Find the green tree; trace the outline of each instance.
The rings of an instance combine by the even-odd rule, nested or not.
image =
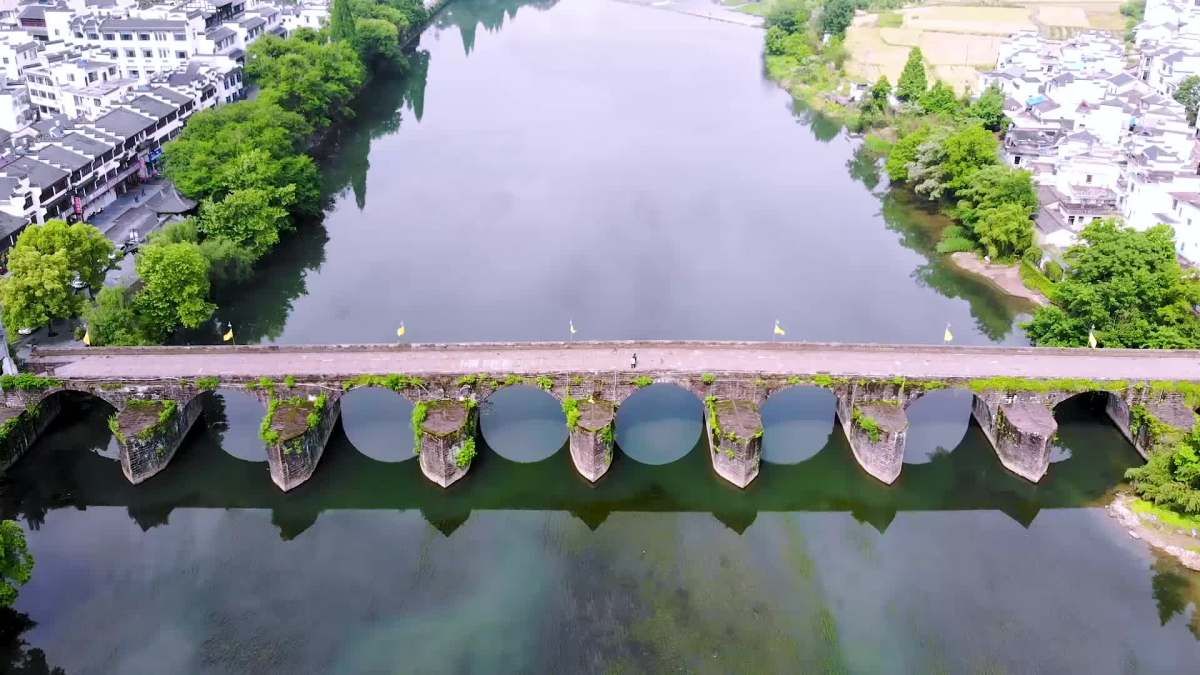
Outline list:
[[[395,25],[385,20],[369,18],[361,18],[356,20],[356,45],[363,61],[374,70],[389,67],[395,67],[404,63],[399,41],[399,31]]]
[[[788,33],[802,32],[808,24],[811,17],[811,8],[807,3],[800,0],[777,0],[768,7],[765,23],[768,28],[777,27]]]
[[[1086,346],[1089,328],[1093,326],[1100,344],[1107,347],[1147,348],[1180,348],[1200,346],[1200,322],[1192,308],[1200,302],[1200,291],[1195,280],[1182,272],[1175,250],[1173,229],[1163,224],[1140,232],[1126,227],[1113,218],[1087,224],[1080,234],[1081,244],[1070,248],[1065,256],[1068,272],[1055,289],[1052,306],[1040,308],[1026,327],[1027,334],[1036,344],[1050,346]]]
[[[348,42],[320,43],[294,37],[283,39],[267,34],[255,41],[249,49],[245,69],[246,75],[262,87],[261,99],[277,104],[285,110],[300,114],[318,130],[326,129],[335,119],[352,117],[353,113],[349,105],[365,80],[365,69],[355,49]]]
[[[998,164],[994,164],[979,169],[973,176],[969,184],[958,192],[959,201],[955,215],[972,230],[981,212],[1006,204],[1012,204],[1020,207],[1026,218],[1030,218],[1036,213],[1038,206],[1037,192],[1030,173]]]
[[[151,244],[144,247],[138,255],[136,268],[144,285],[133,301],[142,333],[151,341],[161,342],[180,326],[195,328],[211,317],[215,307],[207,300],[210,288],[208,263],[197,244],[183,242],[163,245]]]
[[[1200,76],[1196,75],[1189,75],[1181,81],[1174,95],[1174,99],[1184,106],[1189,124],[1194,124],[1197,117],[1197,111],[1200,110]]]
[[[932,131],[929,126],[922,126],[904,136],[894,145],[889,153],[886,163],[886,171],[892,183],[903,183],[909,180],[909,166],[916,160],[918,149],[930,138]]]
[[[933,114],[955,114],[959,109],[959,103],[953,89],[942,81],[938,80],[933,87],[922,94],[919,99],[920,106],[925,112]]]
[[[1004,112],[1005,96],[998,86],[992,85],[985,90],[966,110],[966,116],[978,119],[983,126],[990,131],[997,132],[1005,130],[1009,122]]]
[[[985,167],[999,163],[999,146],[996,137],[981,126],[972,125],[961,129],[949,135],[944,142],[945,163],[942,168],[943,177],[947,188],[956,193],[967,187],[978,170]]]
[[[135,309],[132,290],[124,286],[102,288],[95,301],[85,309],[84,315],[92,346],[135,346],[149,343],[139,326],[139,319]]]
[[[353,42],[356,37],[355,17],[352,12],[350,0],[333,0],[331,9],[330,26],[330,36],[333,41],[342,41]]]
[[[839,37],[843,36],[853,20],[855,9],[855,0],[825,0],[821,14],[821,31],[826,34]]]
[[[1135,490],[1141,497],[1154,503],[1181,513],[1192,515],[1200,514],[1200,435],[1194,430],[1184,436],[1174,448],[1165,448],[1152,453],[1145,465],[1127,470],[1126,476],[1132,483]]]
[[[289,226],[287,207],[293,198],[293,191],[288,188],[256,188],[234,190],[220,201],[207,200],[203,203],[198,228],[206,237],[227,240],[248,251],[252,259],[260,258],[272,249],[280,241],[280,233]]]
[[[61,250],[66,253],[69,269],[85,283],[94,288],[101,286],[110,263],[109,255],[113,253],[113,245],[97,228],[85,223],[68,224],[61,219],[52,219],[41,225],[31,225],[23,231],[16,243],[16,248],[31,248],[47,255]]]
[[[925,92],[928,85],[922,54],[920,48],[914,47],[909,52],[908,58],[897,84],[897,97],[906,101],[918,101]]]
[[[302,116],[260,99],[256,99],[217,107],[194,114],[178,138],[165,146],[167,174],[184,194],[194,199],[221,198],[231,190],[242,186],[243,172],[258,165],[256,170],[273,175],[270,184],[278,187],[296,183],[298,191],[309,195],[320,193],[316,169],[310,158],[299,154],[305,147],[313,128]],[[310,198],[313,208],[319,211],[319,199]]]
[[[15,602],[20,588],[30,580],[34,566],[34,560],[28,549],[25,534],[19,523],[12,520],[2,520],[0,524],[0,606],[9,607]]]
[[[1001,260],[1008,260],[1020,256],[1033,245],[1033,226],[1028,213],[1019,203],[1005,203],[983,211],[974,228],[975,235],[990,257]]]
[[[54,319],[70,318],[78,314],[82,302],[70,285],[74,277],[66,252],[62,250],[51,253],[44,253],[31,247],[16,247],[9,253],[9,275],[0,280],[0,302],[3,306],[4,323],[12,330],[49,326]]]

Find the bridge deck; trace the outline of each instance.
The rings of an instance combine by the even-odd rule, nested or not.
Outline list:
[[[574,343],[490,343],[458,344],[261,346],[35,349],[30,360],[31,369],[64,378],[141,380],[217,376],[230,379],[295,376],[315,378],[394,373],[414,375],[461,374],[479,372],[531,375],[560,372],[587,373],[622,371],[695,374],[707,372],[806,375],[827,374],[846,377],[979,378],[1003,376],[1014,377],[1131,380],[1200,380],[1200,351],[1112,350],[750,342],[578,342]],[[638,371],[630,371],[631,354],[638,353]]]

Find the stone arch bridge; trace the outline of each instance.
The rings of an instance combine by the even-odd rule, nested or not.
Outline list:
[[[973,414],[1007,469],[1035,483],[1047,472],[1057,404],[1082,392],[1106,393],[1108,416],[1144,456],[1192,428],[1200,398],[1200,351],[1114,350],[724,342],[578,342],[574,343],[503,343],[34,349],[25,374],[0,378],[4,401],[0,411],[0,467],[8,468],[59,413],[59,391],[85,392],[105,400],[118,411],[109,421],[119,446],[122,469],[132,483],[142,482],[165,468],[200,413],[203,395],[217,387],[247,389],[267,406],[262,428],[272,480],[285,492],[311,477],[340,413],[341,396],[357,387],[386,387],[414,402],[413,424],[423,475],[445,488],[466,474],[473,459],[479,402],[500,388],[519,385],[538,386],[562,402],[570,431],[569,451],[577,471],[593,483],[603,476],[613,460],[616,410],[636,390],[659,382],[677,385],[703,399],[712,466],[719,476],[743,488],[759,473],[762,433],[761,406],[773,392],[797,385],[829,389],[836,398],[837,415],[858,463],[870,475],[890,485],[900,474],[908,425],[905,408],[927,392],[945,388],[969,389],[974,395]]]

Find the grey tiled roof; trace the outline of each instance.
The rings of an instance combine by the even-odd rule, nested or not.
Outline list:
[[[181,105],[191,102],[192,98],[166,87],[154,87],[149,90],[156,96],[172,102]]]
[[[166,116],[178,109],[178,106],[168,104],[144,95],[135,98],[128,104],[138,111],[147,115],[157,120]]]
[[[92,156],[99,156],[112,149],[114,146],[83,135],[79,133],[69,133],[61,139],[61,143],[65,146],[73,150]]]
[[[63,148],[52,145],[36,150],[31,156],[37,159],[72,172],[85,166],[90,163],[91,159]]]
[[[68,172],[59,169],[29,157],[19,157],[1,168],[0,171],[6,175],[16,177],[25,176],[29,178],[31,185],[46,188],[68,176]]]
[[[215,42],[217,42],[232,36],[236,35],[235,31],[225,26],[220,26],[206,32],[206,37]]]
[[[128,138],[156,123],[156,120],[124,109],[114,109],[97,119],[93,124],[97,127],[123,138]]]

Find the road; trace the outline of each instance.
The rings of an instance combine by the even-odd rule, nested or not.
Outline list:
[[[399,373],[424,376],[477,373],[533,375],[558,372],[587,373],[630,371],[632,354],[638,354],[637,372],[803,375],[827,374],[846,377],[981,378],[998,376],[1124,380],[1200,380],[1200,351],[1111,350],[784,343],[682,342],[579,342],[575,343],[484,343],[445,345],[339,345],[35,349],[30,359],[30,369],[72,379],[149,379],[215,376],[232,379],[265,377],[330,378],[363,374]]]

